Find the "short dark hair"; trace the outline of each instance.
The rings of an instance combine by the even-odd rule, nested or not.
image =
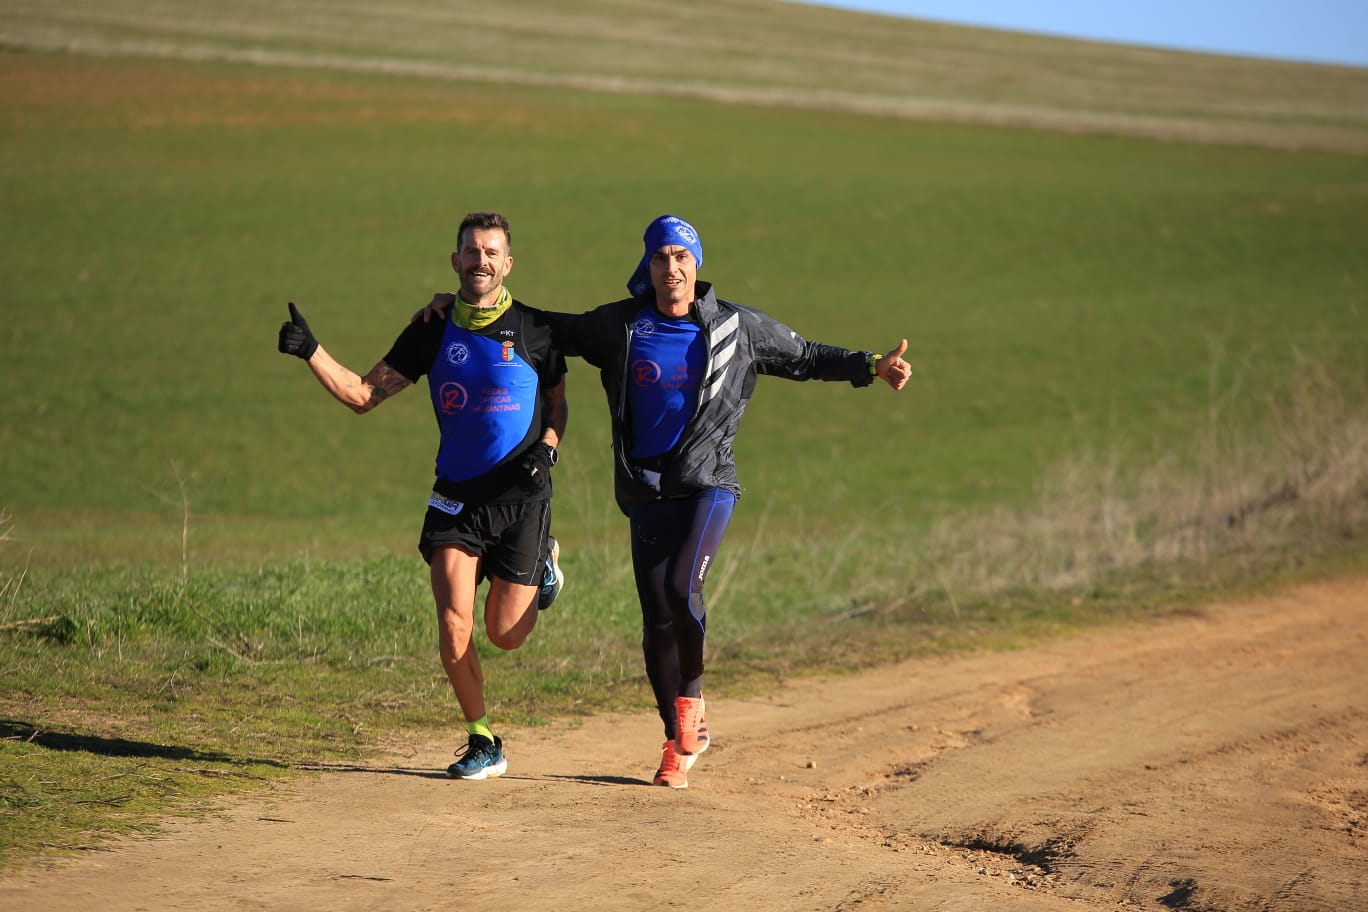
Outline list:
[[[502,230],[505,236],[508,247],[511,252],[511,229],[507,218],[500,213],[489,211],[469,212],[462,221],[458,230],[458,249],[462,246],[465,232],[469,229]]]

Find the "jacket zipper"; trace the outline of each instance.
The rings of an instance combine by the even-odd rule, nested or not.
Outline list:
[[[626,339],[623,356],[623,363],[617,408],[616,425],[615,431],[618,437],[617,458],[619,464],[628,476],[633,476],[627,452],[626,427],[625,411],[626,407],[626,391],[627,385],[630,381],[629,373],[630,367],[630,350],[633,334],[631,323],[625,323],[624,328]]]

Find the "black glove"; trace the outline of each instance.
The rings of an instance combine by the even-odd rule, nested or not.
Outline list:
[[[519,463],[531,479],[539,480],[539,475],[544,477],[549,475],[549,469],[558,462],[558,453],[555,448],[544,442],[539,442],[528,449]]]
[[[290,301],[289,306],[291,321],[282,324],[279,334],[278,347],[279,352],[294,355],[306,361],[312,356],[318,346],[318,342],[310,330],[308,325],[294,304]]]

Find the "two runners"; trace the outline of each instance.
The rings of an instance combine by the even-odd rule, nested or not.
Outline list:
[[[644,231],[642,254],[627,285],[630,296],[579,315],[546,313],[556,347],[598,368],[612,419],[616,502],[629,521],[633,567],[643,617],[643,659],[664,728],[660,765],[652,781],[671,788],[687,788],[687,772],[709,744],[702,691],[706,610],[702,592],[741,492],[732,445],[758,377],[849,382],[854,387],[868,387],[878,379],[899,391],[910,376],[905,339],[886,354],[849,350],[810,341],[761,311],[719,298],[710,283],[697,279],[704,253],[697,230],[682,218],[666,215],[653,220]],[[437,294],[424,317],[454,306],[454,296]]]

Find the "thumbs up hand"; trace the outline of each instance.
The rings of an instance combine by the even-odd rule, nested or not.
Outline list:
[[[318,343],[305,320],[299,312],[294,303],[290,301],[288,305],[291,318],[289,322],[283,323],[279,331],[278,350],[282,353],[294,355],[308,361],[318,347]]]
[[[877,376],[882,379],[896,391],[902,389],[911,375],[911,367],[902,357],[908,347],[908,341],[904,337],[900,344],[878,359],[875,371]]]

